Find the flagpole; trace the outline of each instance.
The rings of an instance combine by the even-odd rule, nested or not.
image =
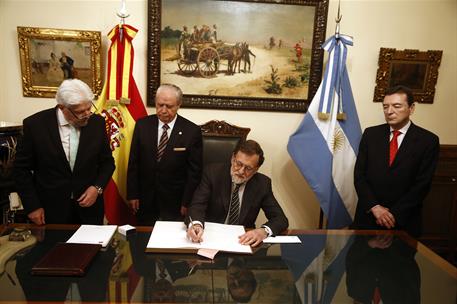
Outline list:
[[[119,27],[120,41],[124,40],[123,39],[123,26],[125,23],[125,19],[129,17],[131,15],[127,13],[126,4],[126,0],[121,0],[121,5],[120,10],[116,13],[118,17],[122,18],[120,20]]]
[[[342,19],[341,11],[340,6],[340,0],[338,2],[338,6],[337,15],[335,19],[336,24],[335,27],[335,37],[338,38],[339,38],[340,30],[340,23]],[[318,228],[321,229],[325,229],[327,226],[327,222],[324,216],[324,213],[321,207],[319,217],[319,224]]]
[[[338,8],[337,15],[335,19],[336,23],[335,28],[335,35],[337,39],[339,37],[340,29],[340,22],[342,18],[342,16],[340,12],[340,0],[338,2]]]

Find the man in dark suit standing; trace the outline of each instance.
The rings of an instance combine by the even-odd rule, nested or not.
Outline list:
[[[195,189],[200,181],[202,168],[202,137],[200,127],[188,120],[178,115],[177,112],[182,102],[182,91],[176,85],[164,84],[158,88],[155,101],[156,107],[156,115],[148,116],[137,121],[132,139],[128,169],[127,184],[127,195],[129,206],[137,216],[139,225],[153,225],[156,220],[183,220]]]
[[[255,222],[261,208],[263,210],[268,220],[261,228],[251,230],[239,237],[241,244],[256,246],[269,236],[278,234],[288,228],[288,221],[272,192],[271,180],[266,176],[257,172],[264,160],[263,152],[259,144],[252,140],[240,142],[234,150],[230,163],[224,164],[217,163],[209,165],[204,171],[201,183],[195,192],[192,202],[189,208],[189,216],[193,221],[187,232],[189,238],[196,242],[202,239],[204,221],[220,223],[243,225],[247,228],[255,228]],[[186,217],[186,223],[190,222]]]
[[[359,198],[353,227],[360,229],[390,229],[405,230],[414,236],[420,235],[421,229],[422,203],[430,188],[432,178],[437,164],[439,151],[439,140],[436,135],[412,123],[410,117],[414,111],[414,102],[411,90],[402,86],[397,86],[386,91],[386,95],[383,102],[383,110],[387,124],[367,128],[362,137],[354,172],[355,187]]]
[[[41,225],[47,223],[98,224],[103,224],[104,208],[102,193],[115,168],[114,162],[105,130],[104,119],[100,116],[92,114],[91,109],[94,96],[90,88],[83,82],[76,79],[63,81],[56,93],[57,106],[37,113],[25,119],[23,123],[23,136],[18,145],[13,176],[21,199],[28,217],[36,224]]]

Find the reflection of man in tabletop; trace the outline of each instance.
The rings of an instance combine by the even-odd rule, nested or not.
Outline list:
[[[420,273],[419,268],[414,258],[416,250],[401,240],[393,237],[393,235],[380,235],[376,236],[358,236],[348,252],[346,259],[346,279],[348,295],[358,302],[363,303],[398,303],[407,304],[420,303]]]
[[[233,299],[238,302],[245,303],[249,302],[252,296],[255,291],[257,286],[257,282],[253,272],[245,266],[244,260],[237,258],[230,262],[227,268],[227,284],[228,290]]]

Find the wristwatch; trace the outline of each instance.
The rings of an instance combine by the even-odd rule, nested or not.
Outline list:
[[[266,233],[267,237],[271,236],[272,234],[272,232],[270,228],[266,226],[261,226],[261,228],[263,228]]]
[[[95,189],[96,187],[97,193],[98,195],[102,195],[103,193],[103,188],[97,185],[94,185]]]

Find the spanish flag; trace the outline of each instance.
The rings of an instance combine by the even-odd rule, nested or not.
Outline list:
[[[111,45],[108,51],[107,68],[107,76],[103,90],[96,104],[97,112],[105,118],[105,124],[116,165],[116,169],[104,192],[105,210],[106,218],[109,224],[123,225],[128,223],[135,224],[135,218],[128,208],[126,202],[126,193],[127,171],[131,142],[136,120],[147,115],[145,107],[132,74],[134,52],[132,41],[138,30],[128,25],[118,25],[109,32],[108,36],[111,41]]]

